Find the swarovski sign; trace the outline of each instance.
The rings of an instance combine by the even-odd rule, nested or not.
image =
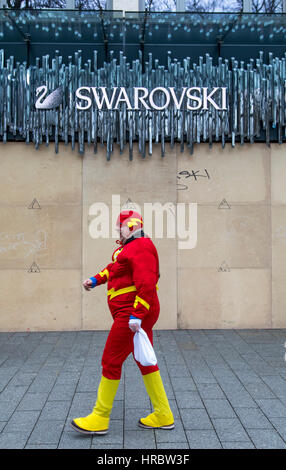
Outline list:
[[[205,87],[182,87],[180,93],[176,92],[174,87],[158,87],[151,89],[144,87],[135,87],[131,88],[119,87],[112,87],[108,94],[107,87],[92,87],[82,86],[76,89],[76,108],[79,110],[89,110],[92,106],[100,110],[106,109],[111,110],[121,109],[125,103],[127,110],[164,110],[170,107],[177,110],[185,109],[190,110],[208,110],[211,106],[217,110],[227,110],[227,87],[215,87],[211,88]]]
[[[129,146],[129,159],[132,160],[135,142],[142,157],[152,154],[154,145],[161,144],[161,155],[165,156],[166,144],[179,142],[182,152],[186,143],[191,155],[194,151],[195,144],[221,142],[223,149],[228,141],[233,145],[264,140],[269,145],[272,138],[282,144],[285,140],[286,131],[284,86],[286,78],[285,58],[274,57],[271,52],[266,64],[261,51],[257,59],[252,58],[246,63],[221,58],[217,60],[206,54],[206,58],[200,57],[198,63],[193,63],[188,57],[180,61],[170,56],[166,65],[153,64],[152,54],[148,55],[143,73],[141,56],[130,64],[121,51],[119,61],[115,57],[99,66],[96,50],[84,68],[80,50],[66,64],[61,56],[57,56],[51,61],[49,55],[37,58],[36,65],[27,66],[27,62],[14,67],[14,58],[4,61],[4,50],[0,50],[0,87],[2,91],[0,102],[0,139],[6,142],[16,135],[27,142],[34,142],[37,149],[44,142],[55,141],[55,151],[59,152],[59,143],[71,144],[73,151],[78,143],[79,154],[85,154],[85,144],[93,147],[94,154],[98,152],[98,142],[106,145],[106,159],[110,159],[118,143],[121,152]]]

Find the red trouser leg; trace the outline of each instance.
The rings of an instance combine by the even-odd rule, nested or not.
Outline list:
[[[129,315],[122,316],[118,315],[115,318],[106,342],[102,358],[102,375],[107,378],[113,380],[117,380],[121,378],[121,371],[123,362],[125,361],[129,354],[134,352],[133,340],[134,334],[130,329],[128,325],[129,319]],[[152,327],[159,316],[157,316],[153,319],[148,316],[146,320],[144,319],[141,326],[146,332],[153,345]],[[144,375],[159,370],[158,366],[143,366],[136,361],[137,364],[143,376]]]

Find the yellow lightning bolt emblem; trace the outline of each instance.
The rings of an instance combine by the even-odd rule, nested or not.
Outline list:
[[[128,227],[133,227],[131,226],[137,225],[138,221],[141,225],[142,223],[142,221],[138,218],[131,218],[129,222],[127,223]]]

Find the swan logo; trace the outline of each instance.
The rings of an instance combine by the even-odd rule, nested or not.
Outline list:
[[[63,94],[63,92],[62,87],[59,87],[47,96],[48,90],[47,86],[44,85],[37,88],[36,91],[37,100],[35,104],[36,109],[41,109],[48,110],[57,108],[62,102]]]

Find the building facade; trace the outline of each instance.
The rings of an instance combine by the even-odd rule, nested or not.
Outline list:
[[[91,18],[79,12],[8,12],[3,10],[1,14],[2,41],[0,63],[0,185],[1,189],[0,208],[0,331],[16,331],[109,329],[111,322],[104,286],[87,293],[81,282],[107,266],[117,243],[112,228],[119,209],[139,206],[146,221],[149,215],[147,228],[158,249],[160,260],[159,295],[162,313],[156,327],[162,329],[185,328],[285,328],[286,227],[285,160],[285,21],[283,15],[254,18],[262,22],[254,32],[252,15],[169,15],[126,12],[124,17],[118,12],[97,13]],[[25,27],[29,13],[29,32]]]

